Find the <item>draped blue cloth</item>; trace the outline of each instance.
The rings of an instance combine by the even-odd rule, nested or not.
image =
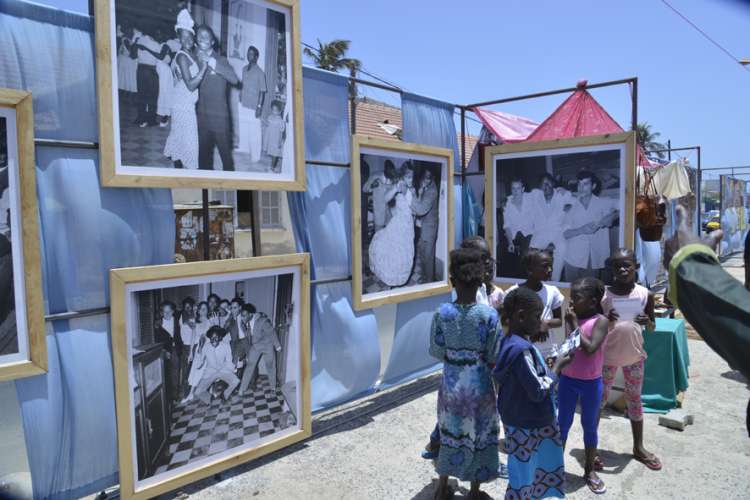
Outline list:
[[[317,410],[354,398],[373,389],[380,370],[380,353],[375,316],[371,311],[357,313],[353,312],[351,282],[341,281],[336,283],[314,286],[311,294],[312,308],[311,328],[312,334],[312,408]],[[344,279],[351,274],[351,225],[350,172],[348,168],[308,165],[307,170],[307,192],[288,193],[292,222],[298,251],[311,253],[311,274],[314,279]],[[318,69],[305,67],[303,71],[305,118],[305,153],[308,160],[347,163],[351,161],[348,109],[348,82],[345,77]]]
[[[430,327],[433,313],[441,302],[450,301],[449,295],[439,297],[433,297],[398,304],[396,318],[396,332],[387,367],[383,379],[383,385],[395,385],[440,368],[440,363],[428,354]],[[453,105],[408,93],[403,93],[402,98],[403,130],[403,141],[448,148],[454,150],[455,162],[459,167],[457,137],[453,114]],[[463,194],[460,182],[456,182],[454,186],[454,236],[455,244],[459,244],[463,237],[462,210]]]
[[[87,16],[74,14],[43,6],[14,0],[0,0],[0,87],[28,90],[32,92],[35,123],[35,136],[39,138],[66,140],[97,141],[95,58],[93,30],[93,19]]]
[[[170,190],[102,189],[98,180],[97,151],[37,147],[37,188],[39,202],[43,285],[47,312],[52,313],[109,306],[108,275],[110,268],[169,263],[173,261],[175,222]],[[47,323],[48,374],[16,381],[35,498],[79,498],[117,483],[117,448],[112,359],[108,315]],[[94,66],[93,24],[89,18],[19,1],[1,0],[0,5],[0,86],[33,91],[36,137],[86,141],[97,141],[97,123]]]

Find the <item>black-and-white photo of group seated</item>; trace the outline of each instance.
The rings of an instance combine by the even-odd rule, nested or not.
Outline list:
[[[219,181],[294,182],[296,177],[296,126],[301,120],[298,74],[298,52],[293,43],[291,1],[235,0],[110,0],[114,7],[109,29],[111,49],[114,147],[116,160],[113,175],[139,175],[143,178],[131,182],[149,185],[164,177],[173,178],[172,186]]]
[[[361,271],[357,273],[360,280],[363,300],[389,299],[395,293],[418,292],[447,282],[447,260],[449,240],[449,172],[447,158],[424,153],[381,149],[364,146],[360,148],[358,172],[359,191],[356,197],[359,203],[355,210],[355,221],[359,219],[361,226],[361,237],[353,243],[360,245],[357,255],[361,255]]]
[[[126,286],[125,330],[127,334],[129,403],[130,436],[135,446],[130,458],[136,488],[163,483],[178,474],[198,470],[225,457],[249,450],[302,430],[305,422],[304,381],[303,342],[300,305],[302,272],[298,266],[220,275],[143,282]]]
[[[494,196],[492,203],[494,223],[494,250],[497,261],[496,272],[499,282],[516,283],[527,277],[521,261],[530,248],[545,250],[553,255],[552,281],[558,284],[568,284],[581,277],[590,276],[606,280],[606,261],[612,249],[626,245],[624,217],[626,204],[626,182],[632,175],[632,166],[627,169],[627,143],[618,143],[557,149],[512,152],[492,155]]]

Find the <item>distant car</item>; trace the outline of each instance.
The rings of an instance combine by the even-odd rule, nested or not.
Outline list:
[[[721,220],[719,214],[711,217],[708,221],[704,222],[703,227],[703,232],[711,232],[721,228]]]

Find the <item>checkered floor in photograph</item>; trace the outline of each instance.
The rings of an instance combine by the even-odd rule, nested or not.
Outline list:
[[[184,405],[178,405],[173,411],[170,435],[161,466],[157,468],[156,474],[177,468],[197,459],[207,457],[260,439],[295,425],[296,421],[281,393],[272,390],[266,377],[258,377],[256,390],[249,394],[242,396],[235,394],[226,402],[216,398],[208,406],[196,399]]]
[[[129,96],[125,98],[121,98],[119,103],[120,117],[121,151],[122,164],[129,166],[157,166],[169,168],[174,167],[171,159],[164,156],[163,151],[170,129],[170,124],[164,127],[154,126],[140,127],[134,123],[137,116],[137,109],[133,97]],[[258,163],[251,163],[249,153],[235,150],[233,153],[236,170],[250,172],[270,172],[271,158],[264,154]],[[214,151],[214,164],[217,168],[221,164],[218,150]]]

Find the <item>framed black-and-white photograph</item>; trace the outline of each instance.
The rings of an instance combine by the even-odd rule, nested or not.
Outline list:
[[[299,0],[97,0],[95,4],[100,140],[101,183],[106,186],[305,190],[301,66],[299,32]]]
[[[0,89],[0,381],[41,374],[47,371],[47,354],[45,336],[40,261],[38,216],[35,173],[32,98],[31,93],[8,89]]]
[[[354,136],[352,153],[354,161],[351,178],[352,188],[353,279],[354,305],[359,310],[447,292],[450,288],[448,277],[448,255],[452,247],[453,229],[452,204],[452,185],[453,152],[448,149]]]
[[[310,436],[310,414],[309,275],[307,254],[292,255],[123,269],[111,271],[113,336],[122,494],[126,498],[147,498],[283,447]]]
[[[485,205],[485,228],[493,228],[487,234],[496,262],[496,274],[498,283],[519,283],[527,278],[522,259],[531,248],[546,250],[553,255],[552,283],[566,287],[580,277],[589,276],[606,279],[606,261],[613,249],[624,246],[632,249],[634,238],[634,203],[635,135],[629,132],[625,133],[544,142],[511,144],[491,147],[486,150]]]

